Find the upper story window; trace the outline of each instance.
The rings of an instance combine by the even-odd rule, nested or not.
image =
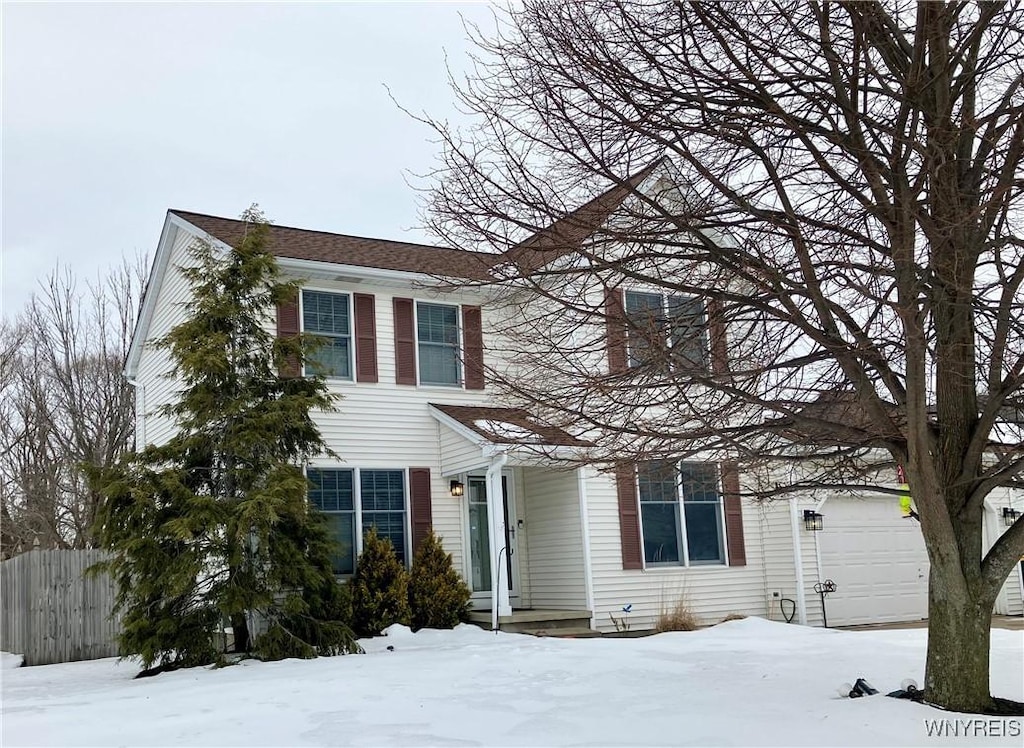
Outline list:
[[[680,370],[700,371],[708,369],[707,317],[704,300],[699,297],[632,291],[626,291],[625,296],[625,312],[630,324],[628,332],[628,360],[630,368],[648,365],[669,365]]]
[[[666,565],[700,565],[721,564],[725,563],[722,505],[717,464],[658,461],[642,463],[638,466],[638,490],[645,561],[649,566]]]
[[[311,357],[311,368],[328,378],[345,379],[352,379],[352,356],[350,298],[347,294],[308,290],[302,290],[302,326],[304,332],[316,335],[324,339],[324,344]]]
[[[451,305],[417,302],[416,307],[418,357],[419,361],[419,380],[421,384],[460,385],[461,381],[461,368],[459,358],[459,307]]]

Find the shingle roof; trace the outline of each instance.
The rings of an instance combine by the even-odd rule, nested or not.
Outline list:
[[[526,411],[518,408],[449,405],[430,403],[432,407],[493,443],[510,444],[564,446],[574,446],[578,447],[593,446],[590,442],[578,439],[561,429],[541,424]]]
[[[494,280],[491,271],[496,264],[512,262],[520,273],[531,272],[578,248],[584,239],[596,232],[663,160],[658,160],[556,221],[548,227],[516,245],[503,254],[479,252],[382,239],[353,236],[271,224],[268,251],[277,256],[480,281]],[[173,209],[168,211],[226,244],[233,246],[242,239],[245,223],[239,220]]]
[[[274,256],[376,268],[474,280],[485,280],[489,278],[488,270],[495,262],[497,255],[397,241],[361,237],[280,226],[271,224],[268,249]],[[179,210],[170,210],[173,214],[230,246],[234,246],[242,237],[245,224],[238,220]]]
[[[814,401],[792,404],[793,415],[769,420],[768,424],[776,429],[783,435],[798,442],[807,441],[848,446],[869,445],[900,437],[900,430],[905,424],[905,414],[893,403],[883,403],[892,421],[887,429],[870,416],[861,403],[856,393],[848,390],[831,390],[820,393]]]
[[[624,180],[510,249],[506,253],[506,259],[514,264],[520,272],[531,272],[578,248],[584,240],[598,230],[622,204],[654,171],[665,160],[660,158]]]

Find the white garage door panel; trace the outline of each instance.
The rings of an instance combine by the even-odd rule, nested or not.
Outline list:
[[[917,620],[927,617],[928,560],[918,522],[902,518],[896,497],[884,497],[876,499],[830,499],[823,507],[824,529],[818,533],[823,578],[833,579],[838,589],[826,598],[829,626]]]

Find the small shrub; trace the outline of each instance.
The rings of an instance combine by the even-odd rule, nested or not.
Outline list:
[[[365,534],[363,550],[358,559],[355,574],[351,581],[352,619],[354,631],[361,636],[379,636],[383,629],[395,623],[408,625],[410,621],[408,582],[408,573],[399,561],[390,540],[379,536],[374,526]]]
[[[670,608],[663,607],[655,623],[654,632],[659,633],[673,631],[692,631],[701,627],[700,621],[690,608],[686,596],[680,596]]]
[[[440,540],[431,530],[414,557],[410,574],[409,589],[412,627],[415,631],[424,628],[453,628],[468,615],[471,592],[454,567],[451,555],[446,553]]]

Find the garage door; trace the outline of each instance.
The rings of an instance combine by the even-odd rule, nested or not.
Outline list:
[[[897,498],[892,497],[862,499],[832,498],[822,508],[824,530],[817,532],[823,579],[832,579],[838,588],[825,599],[829,626],[920,620],[927,617],[928,558],[917,520],[902,518]]]

